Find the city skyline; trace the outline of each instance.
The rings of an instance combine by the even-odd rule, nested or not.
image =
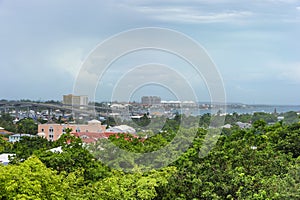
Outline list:
[[[0,64],[1,74],[0,99],[62,100],[62,94],[73,93],[73,87],[82,64],[96,46],[111,36],[130,29],[148,27],[158,27],[170,29],[183,33],[197,42],[204,48],[218,69],[224,83],[227,101],[249,104],[267,104],[300,105],[300,93],[297,92],[300,86],[300,46],[297,40],[300,33],[300,0],[265,0],[248,2],[235,0],[199,1],[190,0],[186,1],[100,1],[92,1],[88,3],[80,1],[49,1],[45,2],[27,1],[13,1],[1,0],[0,5]],[[187,68],[186,64],[167,54],[148,51],[149,52],[138,52],[114,64],[95,92],[95,100],[99,102],[111,100],[109,94],[114,87],[112,80],[116,81],[132,66],[153,61],[169,65],[181,73],[185,73],[196,86],[194,87],[199,101],[209,101],[209,94],[204,80],[194,80],[191,72]],[[141,96],[159,96],[165,100],[176,100],[176,96],[168,88],[155,85],[146,85],[136,90],[131,96],[132,100],[140,100]],[[141,70],[140,74],[150,73],[153,77],[161,72],[153,73]]]

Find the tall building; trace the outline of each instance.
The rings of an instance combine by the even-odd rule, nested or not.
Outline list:
[[[63,104],[74,105],[78,105],[87,106],[88,104],[88,96],[84,95],[80,95],[80,96],[70,94],[68,95],[63,95]]]
[[[80,105],[88,105],[88,96],[84,95],[81,95],[80,98]]]
[[[141,99],[141,103],[144,104],[150,105],[159,104],[161,103],[161,98],[157,96],[143,96]]]

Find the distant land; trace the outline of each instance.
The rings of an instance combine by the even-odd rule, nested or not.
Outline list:
[[[223,113],[234,113],[243,114],[247,113],[252,114],[256,112],[260,112],[273,113],[275,112],[280,113],[284,113],[289,111],[293,111],[299,113],[300,113],[300,105],[289,105],[255,104],[247,104],[232,102],[226,102],[226,104],[222,103],[213,103],[205,101],[206,102],[201,102],[195,103],[193,104],[198,106],[192,106],[189,110],[189,106],[183,106],[183,110],[177,108],[178,112],[185,112],[188,110],[189,113],[195,115],[201,115],[207,113],[214,113],[220,110]],[[49,104],[54,104],[58,106],[63,105],[61,101],[52,100],[42,101],[38,101],[27,99],[14,100],[10,100],[2,99],[0,102],[0,109],[8,105],[18,105],[18,103],[28,103]],[[104,104],[108,105],[117,104],[137,104],[141,106],[143,105],[139,102],[119,102],[116,101],[112,102],[89,102],[89,106]],[[178,103],[178,101],[167,101],[169,102]],[[155,111],[155,109],[150,108]]]

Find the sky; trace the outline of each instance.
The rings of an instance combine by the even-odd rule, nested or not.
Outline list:
[[[251,1],[237,0],[168,0],[162,1],[154,0],[150,1],[140,0],[83,1],[75,0],[71,1],[61,0],[42,1],[34,0],[0,0],[0,99],[62,100],[62,95],[72,93],[83,67],[94,50],[102,43],[115,35],[129,30],[147,27],[154,27],[172,30],[183,34],[195,41],[203,48],[214,64],[221,78],[225,93],[227,102],[233,102],[251,104],[300,104],[300,44],[299,40],[300,30],[300,0],[255,0]],[[168,52],[153,50],[141,50],[124,56],[110,65],[108,69],[102,77],[94,77],[98,84],[93,87],[94,94],[88,94],[92,100],[101,101],[118,98],[118,92],[112,94],[112,90],[123,91],[129,90],[125,100],[140,100],[140,96],[147,95],[159,95],[164,100],[174,100],[181,95],[187,100],[191,99],[195,95],[199,101],[209,101],[211,97],[210,85],[206,81],[206,77],[196,76],[190,64],[184,61],[179,57]],[[141,84],[137,81],[135,87],[129,87],[129,80],[141,80],[148,76],[149,81],[153,78],[153,84]],[[186,87],[191,87],[194,93],[190,96],[181,91],[189,91]],[[129,44],[124,41],[119,44],[120,48]],[[185,45],[177,41],[173,41],[177,45]],[[183,79],[189,84],[181,84]],[[161,84],[162,80],[170,80]]]

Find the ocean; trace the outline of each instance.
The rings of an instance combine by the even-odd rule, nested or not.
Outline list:
[[[252,114],[256,112],[275,113],[273,112],[279,113],[277,114],[284,113],[290,111],[300,112],[300,105],[295,106],[291,105],[249,105],[245,106],[239,106],[237,107],[233,106],[229,106],[225,107],[225,110],[223,109],[224,107],[220,108],[206,109],[186,109],[178,110],[178,113],[182,113],[189,114],[196,116],[198,115],[202,115],[206,113],[216,113],[219,111],[222,113],[230,114],[235,112],[239,114]]]

